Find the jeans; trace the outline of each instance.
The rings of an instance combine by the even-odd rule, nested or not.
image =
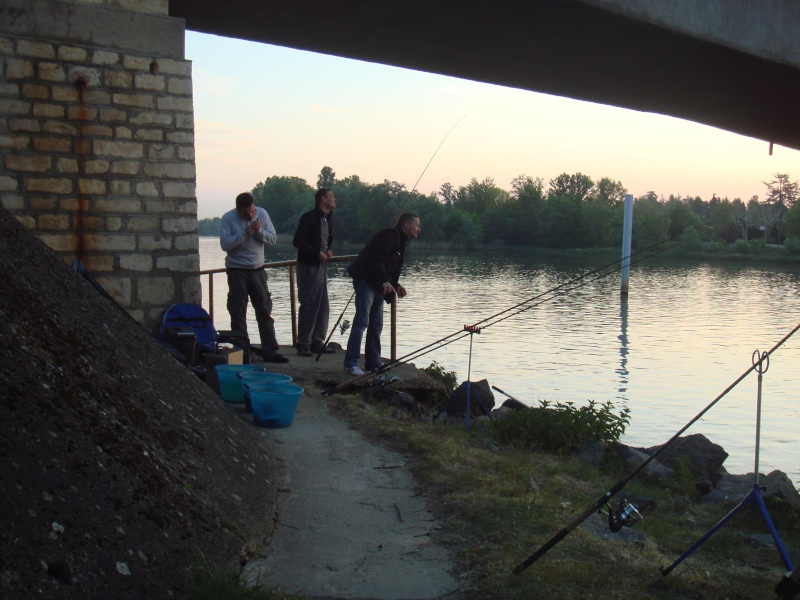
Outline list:
[[[348,369],[358,364],[363,333],[366,329],[365,358],[365,368],[369,371],[377,368],[381,363],[381,343],[380,339],[383,323],[383,311],[384,297],[382,292],[372,288],[364,279],[354,279],[356,312],[348,341],[344,362],[344,367]]]

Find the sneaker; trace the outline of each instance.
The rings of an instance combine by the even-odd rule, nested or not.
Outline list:
[[[385,363],[380,362],[376,367],[372,368],[367,368],[367,372],[368,371],[372,373],[380,371],[386,367]]]
[[[318,345],[320,346],[313,346],[310,348],[311,352],[318,354],[332,354],[336,352],[334,348],[326,346]]]
[[[355,376],[360,376],[366,374],[357,366],[359,365],[353,365],[355,366],[348,367],[344,367],[345,369],[350,375]]]
[[[263,356],[263,362],[280,363],[286,363],[290,360],[279,353],[275,352],[270,354]]]
[[[299,356],[308,357],[312,356],[312,353],[309,347],[305,346],[299,346],[297,349],[297,355]]]

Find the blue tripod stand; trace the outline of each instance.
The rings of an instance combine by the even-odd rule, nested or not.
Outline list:
[[[475,333],[480,334],[481,328],[475,325],[464,325],[464,331],[470,332],[470,344],[468,366],[467,384],[466,413],[466,429],[470,430],[471,408],[471,365],[473,338]],[[434,420],[440,416],[455,399],[455,393],[433,418]],[[479,397],[475,397],[483,413],[493,421],[491,414],[487,409]]]
[[[761,398],[763,373],[767,372],[769,365],[769,354],[765,352],[761,353],[756,349],[752,356],[752,360],[758,374],[757,409],[754,482],[752,490],[745,496],[741,502],[724,517],[701,538],[666,569],[661,569],[662,576],[666,576],[738,513],[744,508],[751,504],[756,506],[768,527],[785,566],[788,571],[793,571],[794,567],[781,539],[769,515],[761,493],[766,487],[759,485],[759,462],[761,411]]]

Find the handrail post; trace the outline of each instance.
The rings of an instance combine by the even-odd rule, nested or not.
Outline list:
[[[211,272],[208,273],[209,281],[209,287],[208,285],[209,293],[209,313],[212,324],[214,321],[214,292],[213,275],[215,275]]]
[[[396,346],[397,338],[397,326],[396,328],[397,320],[397,295],[391,305],[391,360],[394,361],[397,359],[397,350]]]
[[[289,265],[289,272],[290,296],[292,335],[293,345],[296,345],[298,340],[297,319],[296,296],[295,265]]]

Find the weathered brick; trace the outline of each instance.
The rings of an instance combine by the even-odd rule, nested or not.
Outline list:
[[[190,214],[196,217],[197,211],[197,200],[195,199],[176,201],[176,208],[178,213],[183,214]]]
[[[0,98],[0,114],[9,115],[30,115],[31,103],[28,101],[10,98]]]
[[[110,162],[103,160],[90,160],[85,162],[84,167],[84,171],[87,175],[102,174],[107,173],[110,168]]]
[[[78,160],[71,158],[58,158],[56,165],[56,170],[60,173],[78,173]]]
[[[33,146],[35,150],[42,152],[72,152],[72,141],[68,138],[40,137],[36,137],[33,141]]]
[[[121,126],[117,126],[115,130],[115,138],[122,140],[129,140],[133,139],[133,134],[132,130],[128,127]]]
[[[122,228],[122,219],[119,217],[115,217],[111,216],[106,219],[106,230],[110,232],[113,231],[120,231]]]
[[[163,139],[163,131],[159,129],[138,129],[135,134],[135,139],[140,141],[151,142],[161,142]]]
[[[139,90],[158,91],[164,91],[166,88],[166,78],[162,75],[155,75],[148,73],[136,73],[134,80],[135,88]]]
[[[182,76],[191,78],[192,72],[192,61],[163,58],[157,60],[159,72],[165,74]]]
[[[28,136],[22,135],[8,135],[0,134],[0,148],[5,149],[16,150],[27,149],[30,145],[30,140]]]
[[[180,301],[191,303],[200,303],[202,300],[202,289],[199,275],[192,274],[194,275],[185,275],[181,278],[182,294]],[[155,315],[153,318],[158,322],[159,315]]]
[[[84,263],[89,271],[94,273],[107,272],[113,271],[114,263],[114,257],[107,255],[90,255],[85,257]]]
[[[137,298],[139,302],[144,305],[167,305],[174,299],[175,287],[174,280],[170,277],[139,277],[137,280]]]
[[[89,195],[105,195],[107,189],[105,181],[97,179],[86,179],[82,178],[78,180],[79,193]]]
[[[178,158],[194,162],[195,158],[195,150],[194,146],[180,146],[178,149]]]
[[[85,199],[80,199],[72,197],[70,198],[62,198],[58,199],[58,205],[59,209],[73,213],[80,211],[85,212]]]
[[[9,56],[13,54],[13,43],[11,39],[6,37],[0,37],[0,55],[4,55]]]
[[[0,175],[0,192],[15,192],[18,188],[18,183],[16,178],[6,175]]]
[[[162,221],[162,231],[169,233],[184,233],[196,231],[198,226],[197,219],[194,217],[164,217]]]
[[[126,230],[130,232],[143,233],[161,233],[159,216],[137,216],[128,218]]]
[[[144,108],[155,108],[155,100],[153,95],[149,94],[138,94],[116,93],[112,93],[112,103],[116,105]]]
[[[168,0],[109,0],[109,5],[132,11],[149,13],[153,14],[164,15],[168,15]]]
[[[194,118],[193,114],[185,113],[180,113],[175,115],[175,129],[194,129]]]
[[[98,282],[116,301],[124,306],[130,306],[132,294],[132,280],[128,277],[101,277],[96,277]]]
[[[146,197],[155,197],[159,196],[159,192],[155,184],[152,182],[146,181],[148,182],[143,182],[137,183],[135,187],[135,191],[136,195]]]
[[[159,163],[146,162],[144,170],[145,175],[156,178],[190,179],[194,179],[195,175],[194,165],[187,163]]]
[[[39,212],[56,210],[59,205],[58,199],[52,196],[46,196],[42,197],[38,196],[31,196],[29,199],[29,207],[32,211]]]
[[[48,87],[43,85],[30,83],[22,84],[21,91],[21,96],[24,98],[29,98],[43,100],[49,99],[50,95],[50,91]]]
[[[164,181],[162,186],[165,197],[180,198],[195,198],[195,182],[176,182]]]
[[[42,132],[57,135],[77,136],[78,132],[77,127],[62,121],[46,121],[42,127]]]
[[[134,161],[113,161],[111,168],[111,173],[117,175],[136,175],[140,173],[142,163]]]
[[[20,39],[17,44],[17,54],[23,56],[48,59],[55,58],[56,55],[54,47],[50,44],[42,42],[38,42],[22,39]]]
[[[195,234],[175,235],[174,246],[177,251],[189,251],[198,252],[199,244],[199,237],[195,232]]]
[[[17,98],[21,96],[19,84],[7,82],[3,80],[0,80],[0,96],[4,96]]]
[[[171,77],[168,82],[167,91],[172,94],[187,96],[192,96],[192,83],[191,79],[185,78],[179,78]]]
[[[190,255],[173,255],[158,257],[156,260],[156,268],[170,271],[181,272],[195,272],[199,270],[199,256],[195,254]]]
[[[79,137],[74,140],[74,147],[73,152],[80,156],[87,156],[91,152],[92,148],[92,140],[83,137]]]
[[[24,207],[24,200],[21,195],[8,193],[0,193],[0,206],[10,211],[21,211]],[[3,176],[0,176],[0,192],[1,190]]]
[[[129,123],[133,125],[155,125],[170,126],[173,122],[173,118],[172,114],[147,111],[130,111]]]
[[[111,93],[103,89],[90,87],[84,91],[83,99],[84,99],[83,103],[89,105],[111,105]]]
[[[57,55],[60,60],[67,62],[86,62],[88,55],[87,49],[70,46],[60,45],[57,51]]]
[[[76,103],[79,99],[79,95],[77,89],[73,86],[52,86],[51,91],[53,100],[64,102]]]
[[[37,218],[39,230],[66,230],[70,228],[69,216],[62,214],[60,215],[41,215]]]
[[[158,233],[159,234],[148,235],[140,234],[139,236],[138,247],[140,252],[151,252],[159,250],[169,250],[172,246],[172,238],[171,236]]]
[[[173,215],[177,212],[174,199],[166,199],[159,197],[145,199],[145,212],[148,214],[158,214]]]
[[[127,122],[128,114],[126,110],[115,108],[100,108],[100,121],[106,123],[110,123]]]
[[[182,97],[162,96],[157,98],[157,106],[159,110],[165,110],[189,112],[193,112],[193,103],[192,98]]]
[[[95,50],[92,56],[91,65],[108,66],[118,65],[120,60],[119,54],[115,52],[104,51],[100,50]]]
[[[105,219],[99,216],[82,214],[80,217],[80,224],[76,223],[75,226],[76,230],[80,227],[81,231],[92,231],[105,230]]]
[[[119,235],[121,234],[110,235],[99,233],[85,236],[85,240],[88,248],[97,249],[104,251],[131,251],[135,250],[136,242],[135,236],[131,235]]]
[[[91,207],[94,212],[105,212],[121,214],[135,214],[137,215],[141,213],[142,205],[140,200],[129,198],[114,198],[100,197],[92,200]]]
[[[148,145],[148,149],[147,158],[152,159],[169,160],[174,158],[176,154],[176,146],[169,144],[154,144],[156,143]]]
[[[132,70],[148,71],[149,72],[152,59],[139,56],[123,55],[122,60],[122,64],[124,68]]]
[[[36,236],[49,247],[56,252],[74,252],[76,243],[75,236],[71,233],[55,233],[53,234],[40,234]]]
[[[129,181],[117,180],[112,180],[110,183],[110,192],[112,195],[123,196],[121,195],[127,196],[131,195],[131,184]]]
[[[64,106],[58,104],[36,103],[33,106],[33,114],[35,117],[56,118],[63,118],[65,114]]]
[[[191,132],[185,132],[173,131],[167,133],[166,138],[168,142],[178,144],[194,144],[194,134]]]
[[[72,180],[64,178],[54,178],[32,179],[30,178],[25,180],[24,184],[26,192],[44,192],[58,194],[68,194],[72,192],[73,188]]]
[[[10,154],[5,157],[5,168],[10,171],[35,172],[41,173],[49,171],[52,165],[52,160],[50,156],[25,154],[26,155],[16,155]]]
[[[113,134],[113,130],[110,126],[91,124],[85,124],[81,126],[81,134],[86,137],[111,137]]]
[[[46,81],[58,82],[62,82],[66,81],[66,75],[62,65],[54,63],[43,63],[38,63],[38,68],[39,78]]]
[[[98,110],[95,108],[83,105],[79,105],[77,106],[69,106],[67,109],[67,117],[69,120],[88,121],[93,121],[97,119]]]
[[[27,79],[33,77],[34,73],[34,65],[31,61],[10,58],[6,60],[6,79]]]
[[[130,72],[118,70],[112,70],[105,73],[104,78],[106,86],[114,88],[124,88],[128,89],[132,87],[133,83],[133,77]]]
[[[144,149],[143,144],[133,142],[117,141],[97,140],[93,142],[93,151],[96,156],[107,156],[123,158],[143,158],[144,154]]]
[[[97,68],[93,68],[86,66],[80,65],[78,66],[72,66],[68,68],[67,77],[67,81],[74,86],[81,77],[88,87],[95,87],[101,85],[101,70]]]
[[[34,133],[40,131],[40,122],[35,119],[21,119],[9,119],[8,126],[9,130],[16,132],[27,132]]]
[[[120,270],[131,271],[151,272],[153,266],[153,262],[151,256],[147,254],[124,254],[119,257]]]

